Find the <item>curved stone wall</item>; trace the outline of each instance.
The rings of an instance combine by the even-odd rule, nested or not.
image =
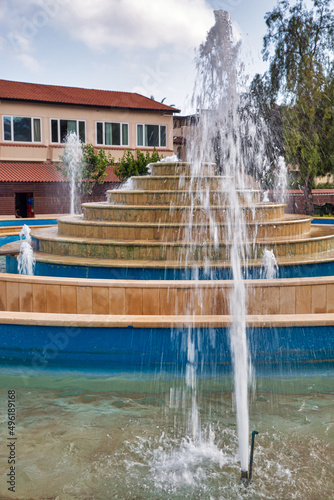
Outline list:
[[[0,311],[69,314],[100,315],[141,315],[152,316],[191,315],[202,316],[227,315],[229,294],[233,282],[227,281],[140,281],[57,278],[3,274],[0,274]],[[246,280],[248,295],[247,315],[298,315],[334,313],[334,281],[332,277],[308,278],[269,280]]]

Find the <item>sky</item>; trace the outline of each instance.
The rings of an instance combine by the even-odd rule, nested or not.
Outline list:
[[[251,77],[257,72],[264,72],[267,68],[261,57],[262,40],[266,30],[264,15],[277,4],[277,0],[0,0],[0,79],[120,91],[137,92],[148,97],[154,96],[157,101],[164,99],[165,104],[174,105],[184,114],[190,111],[189,104],[195,77],[194,57],[196,48],[205,40],[208,31],[214,23],[213,11],[222,9],[230,12],[234,28],[242,40],[242,50],[246,71]]]

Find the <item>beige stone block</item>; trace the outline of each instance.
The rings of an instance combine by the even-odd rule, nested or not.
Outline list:
[[[316,286],[312,286],[312,299],[311,312],[312,314],[321,313],[326,313],[327,305],[327,289],[326,285],[314,285]]]
[[[311,286],[307,285],[303,286],[296,286],[295,297],[296,297],[295,301],[296,307],[296,314],[310,314],[311,312],[311,305],[312,301],[311,294]]]
[[[160,314],[163,315],[174,315],[176,311],[176,292],[175,288],[161,288],[159,292],[160,300]]]
[[[107,287],[93,287],[93,292],[92,296],[93,304],[93,314],[99,314],[108,315],[109,313],[109,292]]]
[[[266,315],[267,314],[279,314],[280,304],[280,288],[278,287],[273,287],[267,286],[269,287],[264,287],[263,292],[262,298],[263,306],[262,314]]]
[[[196,290],[195,288],[190,290],[190,302],[192,305],[194,304],[193,310],[195,315],[214,315],[215,313],[216,301],[217,303],[218,289],[216,288],[204,288],[202,287]]]
[[[61,307],[61,289],[60,285],[47,285],[46,288],[47,313],[53,313],[57,314],[62,312]]]
[[[33,284],[33,312],[39,312],[43,313],[47,312],[47,300],[46,289],[46,285],[42,284]]]
[[[263,302],[262,298],[263,292],[263,288],[260,286],[256,287],[252,287],[247,290],[247,314],[250,315],[260,315],[262,314],[263,306]]]
[[[125,313],[125,289],[123,288],[109,288],[109,314],[116,315],[124,315]]]
[[[279,288],[280,292],[280,305],[279,314],[295,314],[296,312],[296,294],[295,287],[287,287],[283,286]]]
[[[83,287],[79,286],[78,288],[77,286],[77,314],[92,314],[93,310],[93,295],[92,288],[90,287]]]
[[[143,288],[143,314],[146,315],[159,315],[159,289],[149,288]]]
[[[142,288],[125,288],[125,314],[134,315],[143,315],[143,293]]]
[[[7,310],[10,311],[19,311],[19,287],[17,282],[9,282],[8,280],[6,288],[6,292]]]
[[[327,313],[334,313],[334,284],[328,284],[327,287]]]
[[[30,283],[21,283],[19,284],[20,304],[20,311],[23,312],[32,312],[33,302],[33,295],[32,284]]]
[[[229,313],[229,303],[231,290],[232,289],[223,287],[220,287],[215,290],[213,289],[214,294],[213,292],[212,299],[213,299],[212,310],[214,315],[228,315]]]
[[[193,301],[191,304],[189,289],[183,288],[178,288],[180,289],[176,289],[176,301],[177,311],[176,313],[180,315],[192,315],[194,314],[195,304]]]
[[[7,305],[6,286],[6,282],[2,281],[0,281],[0,310],[2,311],[6,311],[7,309]]]
[[[141,247],[140,246],[136,246],[133,248],[133,252],[132,259],[135,260],[139,260],[140,256],[140,251]]]
[[[75,286],[61,286],[61,312],[64,314],[76,314],[77,312],[77,287]]]

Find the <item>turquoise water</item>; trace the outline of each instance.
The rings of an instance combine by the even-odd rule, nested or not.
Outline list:
[[[78,372],[55,371],[27,376],[24,371],[3,370],[0,379],[1,408],[6,408],[8,388],[16,391],[17,483],[16,494],[7,491],[4,474],[0,478],[0,499],[71,500],[199,499],[325,499],[333,498],[334,474],[331,458],[334,454],[333,372],[317,372],[317,377],[311,377],[306,373],[284,378],[258,378],[256,389],[250,399],[250,429],[259,430],[255,445],[253,483],[247,490],[239,484],[240,471],[231,378],[227,376],[199,380],[196,396],[201,421],[202,437],[196,441],[187,436],[187,418],[191,416],[191,395],[181,379],[161,374],[157,377],[140,373],[95,376]],[[6,459],[7,420],[3,412],[1,418],[1,460]]]

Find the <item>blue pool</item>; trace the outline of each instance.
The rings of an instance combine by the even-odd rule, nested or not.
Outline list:
[[[0,220],[0,227],[14,227],[12,226],[22,227],[25,223],[29,226],[52,225],[57,225],[57,219],[14,219],[12,220]],[[15,234],[6,236],[1,236],[0,232],[0,247],[9,243],[19,240],[19,235]]]
[[[54,225],[58,224],[57,219],[36,219],[33,218],[29,219],[18,219],[0,220],[0,227],[6,227],[21,226],[21,227],[25,224],[29,226],[50,225]]]

